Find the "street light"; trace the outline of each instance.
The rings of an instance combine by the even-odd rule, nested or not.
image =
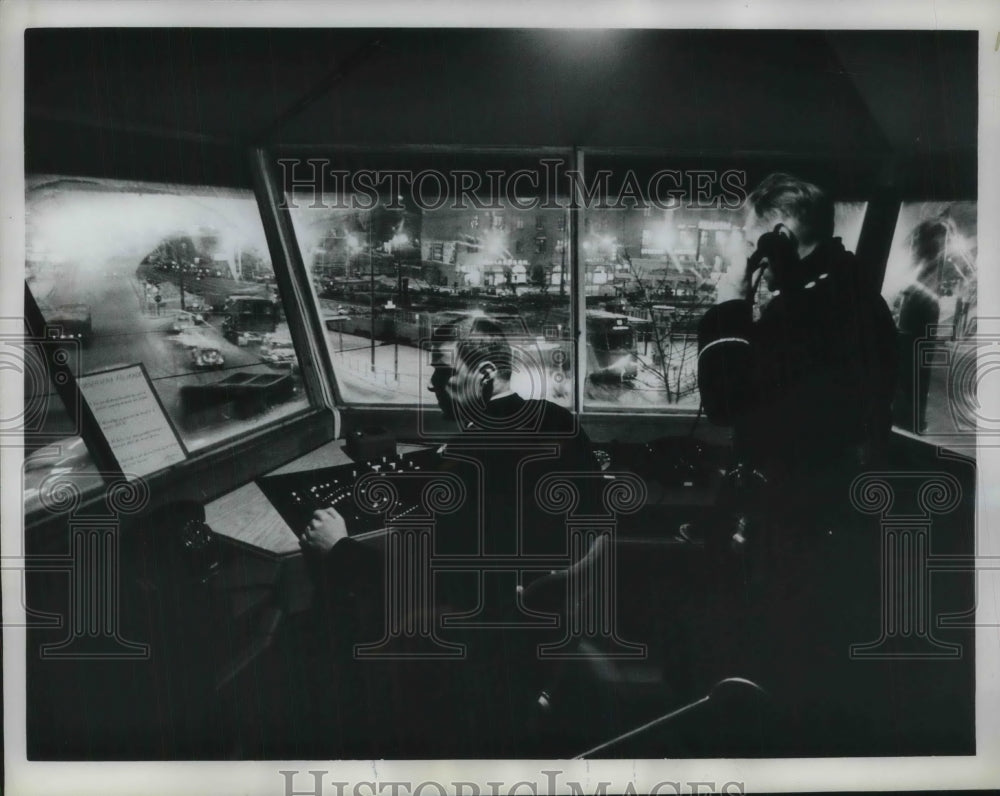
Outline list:
[[[389,299],[385,305],[385,310],[392,312],[392,331],[394,346],[394,377],[395,381],[399,382],[398,357],[398,336],[396,326],[396,310],[399,308]]]

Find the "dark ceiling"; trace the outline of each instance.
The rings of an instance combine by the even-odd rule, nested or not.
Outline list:
[[[689,155],[755,153],[800,155],[925,157],[948,153],[974,158],[977,146],[977,33],[907,31],[891,32],[479,29],[174,29],[35,29],[26,32],[26,144],[31,158],[65,143],[80,150],[107,145],[107,140],[66,139],[68,130],[128,131],[219,144],[291,143],[385,145],[414,144],[534,146],[647,147]]]
[[[311,142],[646,146],[702,150],[754,149],[783,150],[976,147],[976,34],[940,32],[826,32],[477,30],[49,29],[26,32],[26,102],[28,110],[109,124],[124,124],[228,138],[251,138],[344,62],[347,74],[314,104],[275,132],[282,141]]]

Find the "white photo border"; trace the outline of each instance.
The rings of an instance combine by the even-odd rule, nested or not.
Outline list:
[[[452,0],[340,2],[281,1],[145,2],[7,0],[0,5],[0,205],[2,209],[0,319],[20,318],[25,244],[23,149],[24,30],[29,27],[172,26],[213,27],[566,27],[568,13],[578,27],[798,29],[957,29],[979,31],[979,219],[1000,219],[1000,6],[987,1],[939,3],[932,0],[854,0],[824,3],[781,0],[664,3],[591,0],[468,4]],[[343,794],[384,792],[373,787],[383,782],[441,782],[453,793],[456,783],[478,783],[483,793],[492,793],[490,783],[503,782],[502,794],[519,782],[535,783],[537,792],[547,792],[554,781],[544,771],[559,771],[556,789],[565,793],[568,781],[579,782],[586,793],[609,781],[608,793],[649,792],[659,782],[741,784],[746,791],[979,789],[1000,786],[1000,621],[995,593],[981,586],[977,635],[977,755],[973,757],[824,759],[816,760],[516,761],[454,762],[445,761],[40,763],[26,761],[25,633],[15,626],[21,607],[18,573],[3,571],[4,748],[7,794],[272,794],[278,796],[311,788],[311,771],[323,771],[324,794],[339,792],[332,783],[344,782]],[[1000,555],[1000,478],[1000,449],[981,445],[978,454],[977,548],[980,555]],[[5,486],[0,516],[4,556],[16,556],[22,545],[23,515],[20,494],[10,488],[21,468],[22,452],[15,447],[0,448]],[[1000,268],[979,270],[980,316],[1000,318]],[[979,262],[1000,263],[1000,224],[979,224]],[[19,374],[1,373],[0,393],[6,417],[23,401]],[[1000,407],[1000,388],[995,379],[980,382],[980,405]],[[292,789],[282,771],[298,771]],[[517,793],[533,792],[523,784]]]

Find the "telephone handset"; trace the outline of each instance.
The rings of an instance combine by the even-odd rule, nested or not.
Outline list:
[[[756,294],[761,277],[768,268],[771,273],[769,288],[774,291],[790,292],[802,290],[824,275],[817,270],[817,265],[801,258],[798,253],[800,243],[793,231],[780,222],[770,231],[761,236],[756,249],[747,262],[747,275],[751,275],[756,271],[760,271],[752,286],[752,296]]]
[[[778,223],[772,230],[764,234],[759,238],[756,249],[747,262],[747,274],[751,275],[759,271],[753,283],[752,295],[756,295],[760,280],[765,271],[769,268],[772,274],[772,280],[769,286],[772,290],[785,290],[794,289],[805,283],[798,251],[799,242],[794,232],[783,223]]]

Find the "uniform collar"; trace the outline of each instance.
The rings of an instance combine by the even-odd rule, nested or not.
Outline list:
[[[798,270],[800,276],[803,289],[812,289],[829,277],[834,270],[842,265],[848,256],[842,241],[839,236],[820,243],[807,255],[801,259]]]

